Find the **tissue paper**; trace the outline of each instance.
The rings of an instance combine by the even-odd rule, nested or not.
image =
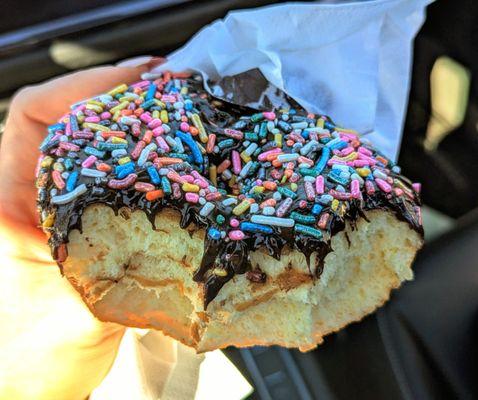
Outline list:
[[[409,88],[413,38],[423,22],[425,7],[434,0],[375,0],[358,2],[335,2],[289,3],[249,10],[230,12],[224,20],[219,20],[202,29],[184,46],[168,56],[168,62],[150,71],[154,74],[165,70],[180,71],[188,69],[201,72],[205,78],[215,81],[255,69],[259,70],[269,83],[283,91],[310,112],[328,115],[340,126],[355,129],[364,134],[391,159],[397,158]]]

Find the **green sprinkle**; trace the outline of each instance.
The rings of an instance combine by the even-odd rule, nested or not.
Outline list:
[[[322,233],[320,230],[303,225],[299,224],[295,224],[295,232],[311,236],[317,239],[321,239],[322,237]]]
[[[277,190],[279,193],[287,197],[294,199],[297,197],[297,194],[291,190],[287,188],[283,187],[278,187]]]
[[[216,221],[219,225],[222,225],[225,221],[225,217],[223,215],[219,214],[218,216],[217,214]]]
[[[261,121],[264,119],[264,115],[261,113],[256,113],[251,116],[251,120],[253,123]]]
[[[307,225],[314,224],[316,220],[316,218],[312,215],[304,215],[294,211],[290,214],[290,218],[291,218],[295,221],[301,224],[305,224]]]

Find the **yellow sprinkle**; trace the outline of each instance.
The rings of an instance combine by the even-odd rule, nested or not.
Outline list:
[[[116,144],[121,143],[127,144],[128,143],[127,140],[124,139],[119,137],[114,136],[111,138],[111,142]]]
[[[236,183],[236,177],[234,174],[228,182],[228,186],[230,187],[233,187]]]
[[[55,220],[55,216],[52,212],[52,214],[49,214],[44,220],[42,224],[42,227],[45,228],[49,228],[53,226]]]
[[[163,123],[168,123],[169,121],[168,112],[166,110],[162,110],[160,113],[160,118]]]
[[[278,147],[282,147],[283,135],[279,133],[278,133],[274,135],[274,140]]]
[[[217,169],[216,165],[212,164],[209,168],[209,178],[213,184],[213,185],[217,186]]]
[[[348,156],[340,157],[335,156],[331,159],[335,160],[346,161],[353,161],[357,159],[358,155],[356,152],[353,152],[347,155]]]
[[[60,162],[55,162],[53,165],[53,169],[60,172],[63,172],[65,169],[62,163]]]
[[[257,194],[263,193],[265,189],[264,186],[256,186],[253,188],[253,192]]]
[[[130,93],[128,93],[119,99],[120,102],[129,101],[133,101],[137,99],[137,98],[134,94]]]
[[[199,115],[197,114],[192,114],[191,117],[193,123],[196,128],[198,129],[199,133],[199,138],[202,143],[207,143],[208,139],[208,136],[205,130]]]
[[[233,214],[237,216],[242,214],[247,211],[250,207],[250,205],[249,201],[245,200],[244,200],[236,206],[232,211]]]
[[[124,157],[123,157],[118,160],[118,164],[121,165],[125,164],[131,161],[130,157],[126,156]]]
[[[206,150],[204,146],[201,145],[203,144],[196,142],[198,147],[199,148],[201,153],[204,155],[206,154]]]
[[[165,103],[161,101],[156,99],[155,101],[157,105],[163,109],[166,107]],[[155,111],[157,111],[156,109]]]
[[[370,169],[366,168],[357,168],[356,170],[360,177],[366,177],[371,173]]]
[[[160,114],[159,110],[155,110],[152,112],[152,116],[155,120],[156,119],[160,118]]]
[[[121,111],[117,110],[119,111],[116,111],[113,115],[112,119],[116,121],[120,118],[121,114]]]
[[[297,184],[293,182],[293,183],[290,184],[290,189],[295,192],[296,190],[297,192],[298,186]]]
[[[77,120],[79,124],[83,123],[85,119],[85,116],[81,114],[80,113],[77,117]]]
[[[103,107],[100,106],[95,104],[87,104],[86,107],[87,109],[92,110],[98,113],[101,113],[103,111]]]
[[[186,95],[188,92],[188,88],[187,86],[183,86],[180,91],[180,92],[182,95]]]
[[[281,179],[281,184],[284,184],[287,180],[288,179],[287,175],[284,174]]]
[[[195,192],[195,193],[199,192],[200,188],[198,185],[188,183],[184,183],[182,186],[183,191],[188,192]]]
[[[324,127],[324,120],[321,118],[320,117],[317,121],[316,126],[323,129]]]
[[[358,136],[359,135],[358,132],[352,129],[341,128],[337,127],[336,130],[341,132],[353,134]]]
[[[241,152],[240,155],[241,158],[244,162],[245,163],[249,162],[251,159],[251,157],[246,154],[245,151]]]
[[[227,276],[227,271],[224,269],[219,268],[215,268],[214,270],[213,268],[213,273],[214,275],[223,277]]]
[[[88,128],[94,131],[98,131],[109,132],[110,130],[110,128],[102,125],[88,122],[84,122],[86,123],[83,123],[83,128]]]
[[[128,101],[124,101],[122,102],[116,106],[110,109],[111,114],[112,113],[117,113],[115,112],[125,109],[130,103]]]
[[[107,93],[108,95],[113,96],[117,95],[117,94],[125,92],[128,88],[129,87],[125,84],[121,84],[113,89]]]
[[[53,158],[49,156],[46,156],[41,162],[41,167],[44,168],[50,168],[53,163]]]
[[[87,106],[91,104],[99,106],[103,108],[104,106],[104,104],[102,102],[92,99],[88,101]]]
[[[336,211],[339,205],[339,200],[335,199],[332,202],[331,209],[334,211]]]

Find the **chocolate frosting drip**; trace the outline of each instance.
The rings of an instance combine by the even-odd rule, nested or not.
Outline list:
[[[214,238],[206,234],[204,245],[204,254],[200,265],[192,278],[204,286],[204,308],[214,299],[222,287],[237,274],[242,274],[253,269],[250,259],[250,252],[264,247],[269,255],[279,260],[285,246],[304,253],[312,277],[319,278],[322,272],[326,255],[331,251],[331,237],[344,229],[348,221],[353,229],[359,218],[367,219],[366,211],[380,209],[394,213],[397,218],[408,223],[411,228],[423,235],[418,209],[420,202],[418,193],[411,189],[410,184],[403,176],[391,173],[392,177],[401,179],[413,194],[413,198],[377,190],[370,194],[362,190],[362,198],[346,201],[346,212],[339,213],[332,210],[330,205],[324,205],[322,211],[330,215],[321,238],[317,238],[294,231],[294,228],[272,227],[272,233],[251,232],[242,240],[229,240]],[[54,187],[51,179],[39,189],[38,205],[42,211],[42,221],[49,214],[55,214],[53,226],[45,228],[50,234],[49,242],[54,257],[60,265],[66,257],[66,245],[70,231],[75,229],[82,230],[81,221],[82,214],[87,207],[94,204],[101,204],[109,206],[117,216],[123,207],[132,211],[139,210],[144,212],[154,228],[155,216],[164,208],[173,208],[181,213],[180,228],[185,229],[189,227],[204,228],[217,227],[216,216],[221,212],[232,214],[221,202],[217,202],[215,211],[206,217],[200,215],[201,205],[188,203],[183,194],[176,198],[169,196],[152,201],[146,200],[146,193],[140,192],[131,187],[120,190],[111,189],[107,184],[107,179],[79,176],[79,183],[84,183],[87,187],[86,193],[69,203],[61,205],[52,205],[50,191]],[[207,132],[220,134],[224,128],[246,126],[246,122],[240,117],[253,114],[256,110],[216,99],[204,91],[199,80],[191,78],[186,81],[191,90],[200,94],[193,98],[194,106],[199,112]],[[213,164],[217,165],[230,156],[231,151],[239,147],[240,143],[235,143],[233,147],[229,147],[218,153],[204,155],[204,161],[199,172],[207,178],[208,165]],[[299,210],[299,203],[307,197],[300,185],[290,211]],[[148,182],[148,176],[145,170],[137,172],[139,182]],[[306,208],[301,207],[300,212],[306,214],[311,212],[313,203],[307,202]],[[134,147],[138,139],[128,135],[129,148]],[[310,265],[311,255],[316,252],[315,265]],[[305,116],[306,112],[299,110],[296,115]],[[86,158],[83,148],[80,152],[80,158]],[[242,216],[247,220],[249,215]],[[44,171],[40,170],[40,176]]]

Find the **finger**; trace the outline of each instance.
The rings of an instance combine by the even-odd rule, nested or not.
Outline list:
[[[23,89],[14,97],[11,107],[11,113],[21,112],[38,122],[45,124],[49,124],[53,123],[67,111],[70,105],[93,96],[103,93],[120,84],[125,83],[129,84],[136,80],[140,79],[141,73],[145,72],[149,69],[148,64],[141,66],[132,68],[128,67],[120,67],[110,66],[100,67],[84,70],[69,74],[63,76],[38,85],[27,87]]]

